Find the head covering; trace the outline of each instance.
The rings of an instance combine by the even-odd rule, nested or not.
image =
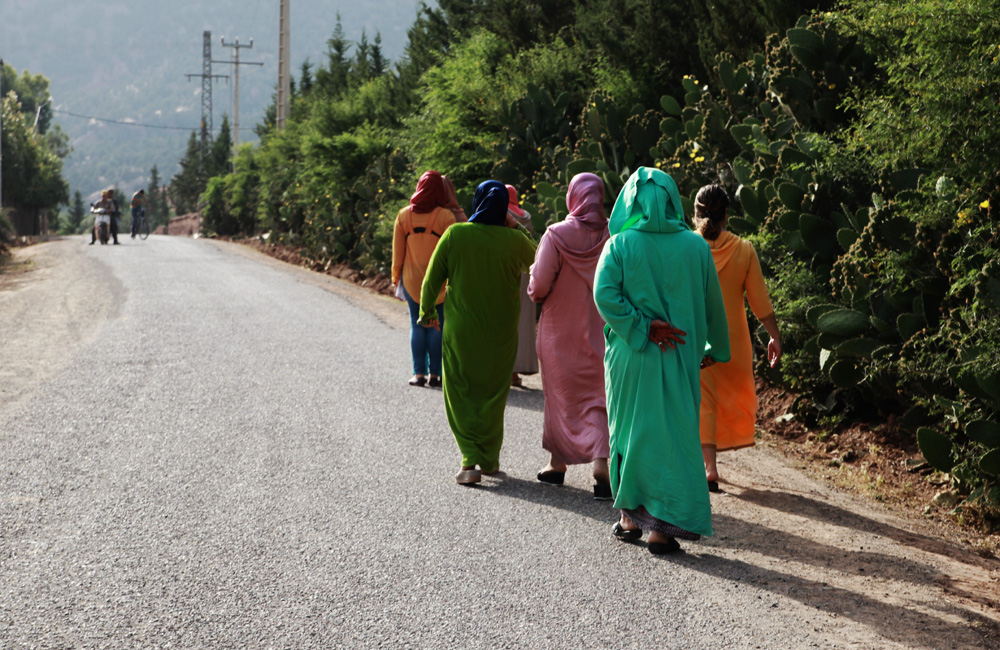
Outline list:
[[[674,233],[689,229],[684,220],[683,211],[678,190],[675,182],[669,175],[659,169],[644,167],[639,167],[629,178],[619,195],[614,205],[609,223],[610,234],[614,235],[630,228],[648,232],[661,233]]]
[[[604,206],[605,185],[601,178],[591,173],[581,173],[574,176],[569,185],[566,199],[569,212],[568,218],[577,219],[589,227],[596,229],[604,229],[607,224],[607,217]]]
[[[508,209],[509,195],[505,185],[496,180],[486,180],[478,186],[474,196],[472,208],[473,212],[468,222],[483,225],[504,225]]]
[[[546,231],[545,236],[559,252],[563,264],[569,266],[583,278],[588,287],[592,288],[595,269],[605,243],[610,236],[608,230],[604,204],[605,185],[602,179],[591,173],[580,173],[571,180],[567,193],[567,203],[570,213],[563,221],[552,225]]]
[[[514,186],[507,184],[506,187],[508,194],[508,210],[516,217],[521,219],[524,215],[524,210],[520,207],[519,203],[517,190]]]
[[[412,210],[417,213],[431,213],[435,208],[445,206],[448,202],[447,192],[441,174],[432,170],[428,170],[419,179],[416,190],[409,200]]]

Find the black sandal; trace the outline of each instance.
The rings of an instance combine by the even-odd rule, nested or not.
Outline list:
[[[536,477],[538,481],[549,484],[556,485],[563,485],[565,476],[565,472],[549,471],[543,472],[539,471]]]
[[[667,542],[651,542],[647,543],[647,547],[650,553],[656,555],[661,555],[676,552],[680,550],[680,546],[676,539],[670,537]]]
[[[426,378],[423,376],[415,376],[409,380],[408,384],[412,386],[423,387],[426,383]]]
[[[642,530],[638,528],[634,529],[626,529],[622,526],[620,520],[612,526],[612,535],[623,541],[631,542],[636,541],[642,537]]]
[[[613,496],[610,485],[602,483],[597,483],[593,486],[594,498],[596,500],[612,500]]]

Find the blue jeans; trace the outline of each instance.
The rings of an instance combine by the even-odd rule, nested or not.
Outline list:
[[[140,221],[144,213],[144,208],[132,208],[131,235],[134,238],[138,233]]]
[[[436,308],[441,330],[424,327],[419,323],[419,305],[409,294],[404,287],[403,291],[408,305],[411,324],[410,344],[413,363],[413,374],[418,375],[430,375],[441,376],[442,372],[442,346],[444,321],[443,304],[437,305]]]

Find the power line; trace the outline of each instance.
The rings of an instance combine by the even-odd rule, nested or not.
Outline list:
[[[51,112],[111,124],[155,129],[172,130],[198,131],[201,127],[191,127],[160,125],[155,125],[136,122],[110,119],[80,114],[68,111],[53,108]],[[252,131],[255,127],[242,127],[241,130],[246,131]]]

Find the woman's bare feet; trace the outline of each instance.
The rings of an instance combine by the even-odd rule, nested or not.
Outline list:
[[[593,461],[593,477],[597,483],[605,485],[610,485],[610,479],[608,462],[608,458],[598,458]]]
[[[551,472],[564,473],[567,471],[567,465],[558,461],[554,458],[550,458],[550,461],[547,466],[540,471],[540,473],[547,473]]]
[[[719,477],[716,459],[716,447],[709,445],[702,445],[703,456],[706,472],[706,479],[710,482],[717,482]]]

